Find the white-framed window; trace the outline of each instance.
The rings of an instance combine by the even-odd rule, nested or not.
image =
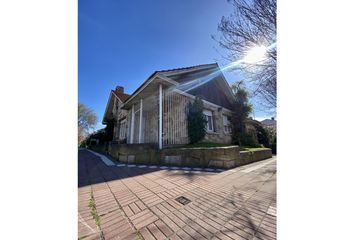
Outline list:
[[[119,139],[125,139],[126,137],[126,133],[127,127],[126,123],[127,123],[126,119],[122,120],[121,119],[120,124]]]
[[[214,131],[213,122],[213,116],[212,111],[208,110],[203,110],[203,112],[204,116],[207,121],[206,126],[206,131],[208,132],[212,132]]]
[[[231,134],[232,132],[230,118],[230,116],[223,115],[223,120],[224,132],[228,134]]]

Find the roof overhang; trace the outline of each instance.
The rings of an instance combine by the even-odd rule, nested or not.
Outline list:
[[[229,109],[216,104],[208,101],[204,99],[202,99],[203,103],[205,103],[207,105],[220,109],[224,110],[225,112],[232,113],[233,111]],[[173,90],[173,91],[180,94],[190,98],[194,100],[197,97],[193,95],[183,91],[176,89]]]
[[[177,86],[178,82],[175,81],[160,74],[156,72],[148,78],[128,99],[124,102],[123,109],[129,109],[133,104],[137,103],[142,99],[146,98],[150,96],[155,92],[157,92],[158,88],[158,85],[162,84],[164,87]]]
[[[109,115],[109,114],[111,111],[109,110],[113,108],[113,100],[111,99],[117,98],[120,102],[121,100],[113,93],[115,92],[111,91],[109,97],[105,110],[102,121],[102,124],[107,124],[107,120],[112,118]]]
[[[187,93],[183,91],[178,91],[179,82],[175,81],[168,76],[170,76],[181,72],[179,69],[175,71],[171,71],[167,73],[163,72],[156,71],[145,80],[142,85],[133,92],[123,104],[122,109],[130,109],[133,104],[140,102],[140,99],[144,99],[150,97],[152,94],[157,93],[158,85],[161,84],[165,87],[170,87],[180,93],[191,98],[195,98],[195,96]],[[217,63],[213,63],[215,64],[211,64],[204,66],[198,68],[202,69],[217,68],[219,72],[220,70],[221,80],[222,81],[218,81],[220,86],[224,91],[227,97],[231,102],[235,102],[235,97],[231,89],[222,72]],[[102,123],[105,123],[105,119],[109,119],[108,113],[111,106],[110,107],[111,102],[112,94],[116,97],[121,101],[115,94],[111,92],[109,100],[107,104],[106,109]],[[204,100],[207,104],[216,106],[221,107],[221,106],[215,104]],[[187,69],[182,71],[184,72],[191,72],[196,70],[194,69]],[[224,109],[231,112],[231,110],[226,108],[222,107]]]
[[[162,74],[168,77],[178,74],[182,74],[186,73],[193,72],[201,70],[210,69],[218,67],[217,63],[213,63],[211,64],[207,64],[199,66],[192,68],[190,68],[183,70],[178,69],[165,71],[160,71]]]
[[[221,87],[230,103],[235,103],[236,99],[229,84],[225,78],[223,72],[217,63],[211,63],[213,64],[208,64],[199,66],[194,68],[183,70],[174,70],[166,72],[162,72],[163,75],[169,78],[177,74],[181,74],[193,72],[203,70],[210,70],[215,69],[213,72],[206,76],[203,77],[205,78],[213,76],[211,75],[216,75],[212,78],[217,78],[216,83]],[[221,76],[220,77],[220,78],[217,77]],[[186,84],[186,83],[187,82],[183,83]],[[208,79],[207,82],[209,81]],[[201,85],[203,84],[202,82]]]

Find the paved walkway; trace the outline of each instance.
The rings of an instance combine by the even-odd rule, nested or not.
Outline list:
[[[85,150],[79,150],[79,159],[78,168],[79,172],[78,207],[78,218],[79,222],[78,233],[80,239],[225,239],[276,239],[276,159],[274,158],[251,164],[219,173],[214,171],[196,171],[138,167],[118,166],[108,166],[99,157]],[[191,201],[184,205],[174,199],[181,196]]]

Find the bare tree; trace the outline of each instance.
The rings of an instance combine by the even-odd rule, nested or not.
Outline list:
[[[93,129],[97,122],[97,117],[93,110],[81,103],[79,103],[78,106],[78,141],[79,145],[87,136],[90,130]]]
[[[257,46],[264,46],[268,47],[266,53],[266,58],[258,62],[237,64],[233,69],[237,71],[241,71],[242,75],[245,77],[251,88],[252,97],[261,99],[261,105],[267,109],[275,109],[277,96],[276,71],[277,54],[276,45],[276,0],[227,0],[234,6],[234,12],[228,17],[223,16],[218,26],[218,31],[222,34],[218,40],[214,35],[213,39],[217,40],[221,47],[227,50],[227,55],[223,56],[230,62],[234,62],[245,57],[245,54],[251,49]]]

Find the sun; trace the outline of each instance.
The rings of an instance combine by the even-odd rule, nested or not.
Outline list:
[[[246,53],[245,57],[243,58],[243,62],[250,64],[252,63],[256,63],[262,61],[266,59],[266,55],[267,49],[265,46],[261,45],[260,46],[256,46],[252,48],[248,51]]]

